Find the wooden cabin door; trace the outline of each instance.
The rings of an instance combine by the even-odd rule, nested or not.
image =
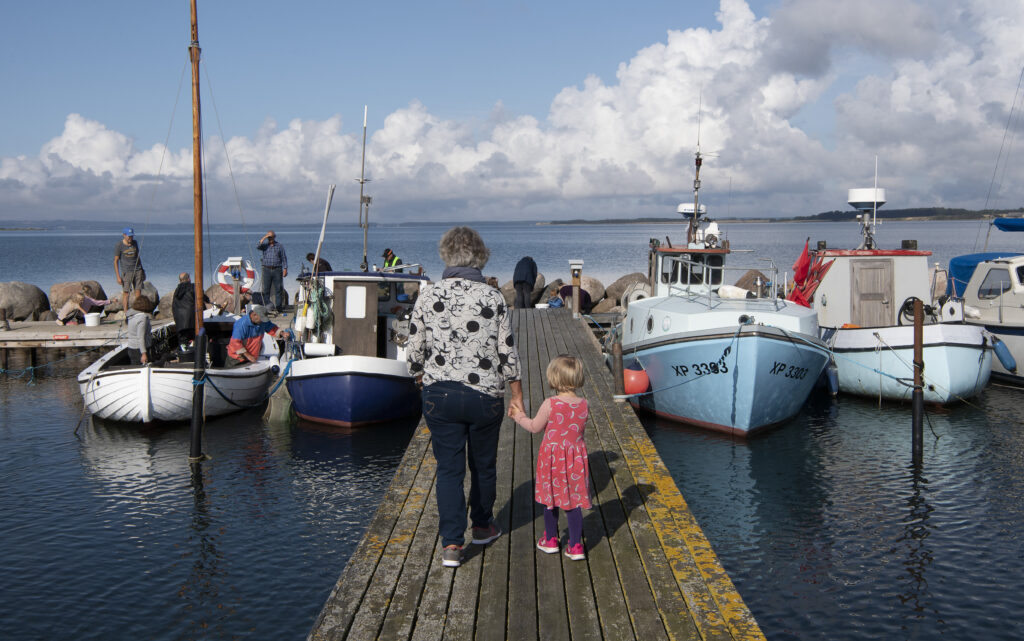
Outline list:
[[[891,259],[866,259],[851,261],[851,322],[862,327],[880,327],[894,324],[893,311],[893,263]]]
[[[335,281],[334,288],[334,311],[333,340],[340,355],[377,356],[377,308],[378,292],[376,284],[372,282],[357,282]]]

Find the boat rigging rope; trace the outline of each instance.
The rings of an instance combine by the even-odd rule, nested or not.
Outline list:
[[[229,154],[226,145],[226,139],[223,130],[213,91],[207,64],[203,58],[202,67],[207,83],[207,88],[210,98],[210,103],[213,108],[222,147],[224,151],[225,161],[232,187],[233,194],[240,217],[250,263],[255,266],[259,264],[255,257],[254,250],[255,244],[251,242],[251,238],[247,226]],[[206,166],[204,162],[204,171]]]

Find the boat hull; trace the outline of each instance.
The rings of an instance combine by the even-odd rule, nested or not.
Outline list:
[[[177,422],[190,420],[192,414],[193,370],[190,365],[157,367],[151,366],[108,368],[106,363],[117,358],[124,347],[119,347],[96,362],[79,375],[78,381],[86,408],[95,416],[107,420],[143,423],[156,421]],[[204,386],[204,415],[218,416],[255,406],[264,400],[269,385],[276,372],[277,358],[259,361],[246,367],[207,370],[208,384]]]
[[[876,328],[823,328],[823,337],[833,350],[837,367],[839,392],[897,401],[910,400],[913,392],[913,326],[892,326]],[[940,323],[923,326],[924,400],[929,403],[946,404],[973,397],[988,383],[993,367],[992,348],[984,335],[984,328],[967,324]]]
[[[816,338],[789,333],[773,327],[747,325],[664,337],[652,344],[623,345],[627,366],[635,362],[647,372],[652,392],[630,399],[635,407],[675,420],[735,435],[746,436],[790,419],[798,413],[829,359],[828,350]]]
[[[346,355],[312,358],[293,362],[286,383],[296,414],[303,419],[332,425],[351,426],[393,421],[420,413],[420,392],[404,361],[371,357]]]

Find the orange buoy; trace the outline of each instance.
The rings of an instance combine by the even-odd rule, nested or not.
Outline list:
[[[649,390],[650,384],[648,374],[643,370],[636,370],[627,368],[623,370],[624,390],[627,395],[640,394]]]

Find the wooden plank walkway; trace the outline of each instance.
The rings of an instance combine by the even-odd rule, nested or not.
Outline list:
[[[52,321],[9,321],[10,330],[0,331],[0,348],[58,348],[63,349],[81,347],[95,347],[114,344],[126,335],[125,324],[120,321],[103,321],[99,326],[89,327],[82,324],[61,326]],[[153,318],[151,325],[154,333],[174,323],[172,319],[158,320]]]
[[[569,310],[524,310],[513,313],[515,331],[524,365],[524,398],[531,416],[547,395],[544,370],[553,356],[567,352],[583,359],[587,378],[583,393],[591,406],[585,436],[589,452],[595,508],[584,513],[585,562],[541,553],[534,546],[543,529],[542,508],[533,502],[534,461],[543,434],[531,435],[506,418],[502,426],[499,445],[496,521],[505,534],[488,546],[467,545],[463,565],[455,570],[441,566],[434,487],[435,463],[429,447],[429,434],[423,422],[413,437],[383,501],[315,623],[309,639],[469,640],[530,639],[752,640],[765,638],[715,555],[639,421],[628,404],[612,402],[612,379],[596,341],[583,320],[574,320]]]

